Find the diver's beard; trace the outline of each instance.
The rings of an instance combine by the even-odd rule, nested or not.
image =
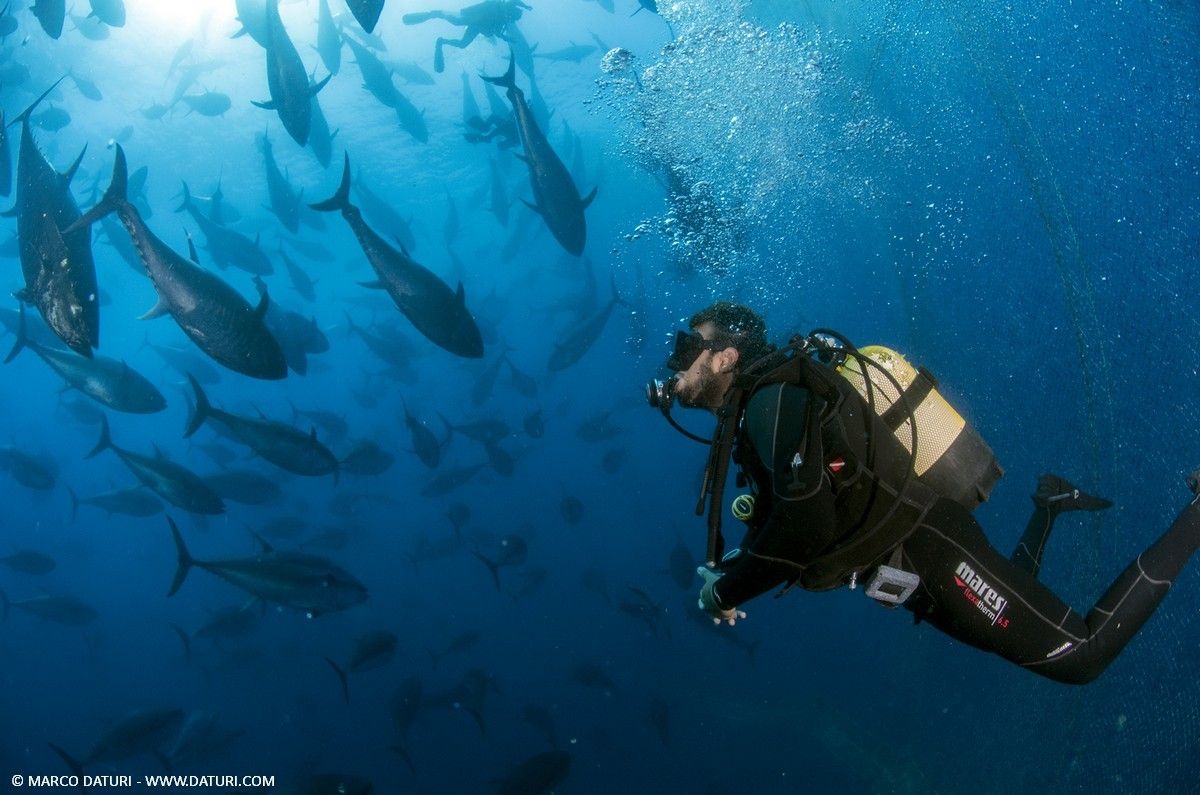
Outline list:
[[[696,382],[689,386],[686,393],[677,391],[678,402],[685,407],[694,408],[708,408],[720,404],[723,393],[722,387],[716,375],[710,371],[706,370],[698,374]]]

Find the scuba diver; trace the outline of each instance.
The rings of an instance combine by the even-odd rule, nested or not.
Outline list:
[[[764,321],[748,307],[721,301],[692,316],[689,331],[678,331],[667,368],[675,373],[668,381],[651,381],[647,397],[677,430],[711,446],[697,515],[708,507],[709,542],[698,606],[719,623],[745,618],[741,605],[778,586],[816,591],[862,586],[866,594],[888,607],[902,606],[951,637],[1062,683],[1086,684],[1101,674],[1153,613],[1188,560],[1200,545],[1200,470],[1186,478],[1194,497],[1167,531],[1123,570],[1085,617],[1075,612],[1036,578],[1054,521],[1064,512],[1102,510],[1111,504],[1052,474],[1040,477],[1032,517],[1011,559],[991,546],[972,514],[1002,474],[989,447],[940,395],[933,377],[884,347],[858,349],[834,331],[819,330],[777,349],[767,342]],[[733,499],[733,513],[748,526],[741,546],[725,555],[721,526],[723,489],[730,460],[739,465],[738,487],[752,490]],[[713,411],[719,420],[711,441],[684,430],[669,414],[674,403]]]
[[[524,11],[532,8],[520,0],[486,0],[464,8],[456,14],[439,11],[420,12],[405,14],[402,19],[406,25],[416,25],[432,19],[440,19],[466,29],[461,39],[451,40],[440,37],[435,42],[434,69],[439,73],[444,71],[443,45],[466,49],[480,34],[490,39],[498,37],[505,38],[508,26],[518,21]]]

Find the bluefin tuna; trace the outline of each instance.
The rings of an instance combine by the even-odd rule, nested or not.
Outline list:
[[[269,303],[266,293],[262,293],[257,307],[253,307],[223,280],[185,259],[165,244],[148,228],[135,207],[126,200],[127,166],[123,149],[117,144],[112,183],[100,203],[76,224],[90,223],[109,213],[116,213],[132,239],[159,297],[158,304],[143,317],[153,318],[169,314],[189,338],[208,356],[232,370],[255,378],[281,379],[287,376],[287,366],[280,346],[265,326],[264,319]]]
[[[333,474],[336,484],[340,471],[338,459],[326,446],[317,440],[315,430],[305,433],[289,425],[264,418],[243,417],[213,407],[197,381],[189,376],[189,380],[194,392],[196,404],[185,431],[185,437],[190,437],[203,424],[210,419],[221,425],[235,438],[266,460],[287,471],[303,476],[318,476]]]
[[[554,237],[567,252],[577,256],[582,255],[586,242],[586,224],[584,212],[596,196],[596,188],[585,198],[581,198],[569,172],[543,134],[522,92],[515,84],[515,62],[511,56],[509,67],[504,76],[483,78],[487,81],[504,88],[516,114],[518,126],[535,201],[525,203],[541,216]]]
[[[79,223],[80,213],[70,190],[70,182],[82,159],[83,152],[64,174],[56,173],[38,149],[30,128],[30,116],[39,103],[56,87],[57,82],[15,119],[21,123],[21,138],[18,155],[16,212],[20,245],[20,258],[26,286],[16,295],[21,301],[34,304],[55,334],[73,350],[88,357],[99,344],[100,317],[96,276],[91,247],[90,227]]]
[[[191,556],[175,523],[167,517],[177,552],[177,570],[168,593],[171,597],[180,589],[192,567],[201,568],[264,601],[301,611],[310,617],[351,608],[364,602],[368,595],[366,587],[345,570],[323,557],[292,551],[275,551],[267,544],[259,555],[247,558],[200,561]]]
[[[252,103],[258,107],[276,111],[286,130],[301,147],[307,144],[311,125],[310,101],[328,82],[332,74],[314,86],[310,86],[307,72],[280,19],[278,8],[279,0],[267,0],[266,9],[267,21],[266,62],[270,101]]]
[[[85,458],[91,458],[108,449],[112,449],[115,453],[140,482],[170,503],[188,512],[205,515],[221,514],[226,510],[221,498],[208,487],[201,478],[182,466],[169,460],[158,450],[153,458],[117,447],[111,440],[107,418],[102,421],[99,441]]]
[[[372,288],[386,290],[400,310],[427,339],[453,354],[467,358],[482,358],[483,342],[478,326],[466,306],[464,290],[460,281],[457,291],[453,291],[436,275],[414,261],[403,251],[397,251],[367,225],[359,209],[350,203],[351,174],[348,153],[345,157],[341,186],[332,198],[311,206],[320,211],[339,211],[349,224],[369,262],[378,276],[378,280],[363,285]]]
[[[67,350],[41,345],[26,335],[23,304],[20,309],[20,323],[15,344],[4,362],[11,362],[24,348],[29,348],[71,387],[99,403],[116,411],[141,414],[156,413],[166,408],[166,401],[160,391],[147,379],[124,362],[97,355],[89,359]]]

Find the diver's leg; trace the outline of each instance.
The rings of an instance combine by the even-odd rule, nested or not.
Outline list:
[[[1022,538],[1011,555],[1012,562],[1036,577],[1039,572],[1044,550],[1055,521],[1061,513],[1079,510],[1096,511],[1108,508],[1112,503],[1105,499],[1084,493],[1064,478],[1050,474],[1039,476],[1038,488],[1032,498],[1034,509]]]
[[[435,44],[435,52],[434,67],[436,72],[440,73],[444,71],[444,63],[443,46],[448,46],[463,49],[470,45],[481,32],[475,27],[468,26],[462,38],[457,40],[452,40],[439,37]]]
[[[1034,672],[1061,682],[1081,684],[1094,680],[1111,663],[1158,606],[1173,580],[1200,544],[1200,497],[1182,511],[1170,529],[1122,573],[1085,618],[1072,610],[1025,569],[1002,557],[988,542],[972,516],[964,508],[944,499],[938,502],[903,546],[904,562],[921,577],[920,591],[907,605],[915,614],[961,642],[995,653]]]
[[[458,17],[450,15],[443,11],[436,11],[417,12],[405,14],[402,18],[403,23],[407,25],[416,25],[430,20],[437,19],[443,20],[457,25],[462,23],[458,21]]]

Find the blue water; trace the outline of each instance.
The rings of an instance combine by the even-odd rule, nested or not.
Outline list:
[[[684,590],[665,572],[677,542],[702,557],[704,522],[692,514],[704,453],[643,407],[640,384],[659,373],[669,332],[717,297],[745,301],[762,310],[776,339],[820,325],[898,349],[934,371],[949,398],[990,442],[1007,474],[977,515],[994,544],[1007,553],[1022,531],[1037,474],[1058,471],[1115,501],[1109,512],[1060,521],[1041,578],[1081,612],[1182,506],[1182,474],[1200,461],[1194,355],[1200,199],[1197,87],[1200,17],[1190,3],[1112,4],[679,0],[633,16],[634,1],[539,0],[517,25],[539,53],[599,39],[632,54],[631,69],[610,69],[596,50],[578,64],[536,60],[548,139],[565,155],[568,124],[582,151],[581,192],[598,185],[584,258],[569,258],[517,198],[531,199],[525,168],[511,153],[463,140],[462,74],[486,113],[481,73],[500,74],[508,47],[480,37],[433,75],[433,39],[458,34],[444,21],[406,27],[400,17],[426,5],[389,0],[377,27],[389,59],[417,62],[434,85],[395,84],[425,114],[429,143],[415,142],[366,90],[349,51],[319,100],[336,138],[329,168],[288,138],[276,114],[250,105],[268,97],[262,48],[236,32],[234,3],[127,1],[128,23],[100,42],[84,38],[71,21],[54,42],[24,8],[0,49],[0,106],[10,120],[68,69],[97,83],[104,99],[91,102],[66,81],[52,100],[73,118],[61,131],[34,130],[40,148],[59,170],[89,146],[72,187],[84,209],[107,184],[118,137],[134,169],[147,166],[148,225],[179,252],[196,225],[173,212],[182,180],[200,197],[220,189],[243,218],[233,226],[274,255],[281,239],[319,241],[333,256],[318,261],[286,249],[317,281],[314,304],[297,295],[280,261],[268,282],[274,302],[313,317],[332,342],[302,376],[262,383],[227,371],[205,390],[216,405],[291,422],[292,408],[336,411],[350,425],[347,439],[317,432],[340,455],[369,437],[398,457],[381,477],[297,478],[225,445],[284,489],[280,500],[201,521],[168,507],[197,558],[253,556],[253,532],[284,516],[304,520],[298,537],[271,541],[286,550],[334,527],[350,539],[328,555],[369,588],[366,604],[315,618],[269,606],[248,636],[218,643],[193,638],[190,660],[171,625],[193,634],[217,609],[245,605],[245,593],[199,569],[168,599],[176,556],[163,514],[136,520],[82,506],[73,522],[67,487],[84,497],[135,483],[111,452],[84,461],[99,432],[63,409],[59,380],[29,352],[2,369],[0,442],[54,460],[56,487],[33,492],[4,475],[0,556],[27,547],[55,557],[55,571],[36,577],[0,568],[0,587],[13,602],[45,594],[77,596],[100,614],[83,629],[48,622],[15,607],[0,629],[0,777],[69,772],[48,742],[82,756],[111,724],[138,710],[169,707],[214,714],[239,740],[179,772],[297,777],[320,772],[365,776],[380,793],[489,791],[522,760],[551,747],[549,736],[524,717],[527,704],[547,710],[572,767],[559,792],[1130,792],[1190,791],[1200,769],[1200,693],[1196,673],[1200,577],[1187,568],[1156,615],[1100,680],[1081,689],[1050,683],[845,591],[756,599],[736,627],[713,630],[694,616],[698,578]],[[424,340],[381,293],[360,287],[372,271],[341,217],[290,236],[270,212],[257,136],[266,129],[291,183],[313,202],[333,194],[343,152],[412,229],[414,258],[456,285],[488,334],[483,361],[460,360]],[[115,442],[136,452],[162,452],[203,475],[219,467],[182,436],[187,413],[183,377],[142,344],[191,346],[171,320],[137,321],[154,303],[153,287],[98,236],[94,248],[104,305],[100,353],[125,360],[158,384],[170,406],[158,416],[108,414]],[[490,467],[444,498],[420,495],[433,473],[411,453],[402,402],[441,437],[443,423],[499,418],[513,430],[500,444],[517,462],[508,477]],[[166,69],[187,40],[195,42],[183,64],[209,64],[190,92],[223,91],[233,105],[220,119],[176,109],[154,122],[138,111],[170,99],[179,77]],[[616,309],[596,346],[566,372],[546,372],[552,345],[605,306],[610,276],[636,310]],[[350,704],[324,658],[348,662],[357,638],[385,629],[400,639],[384,667],[350,675]],[[347,316],[411,347],[413,363],[396,377],[349,331]],[[309,71],[327,73],[314,49],[316,3],[291,2],[280,13]],[[504,342],[514,365],[538,380],[535,399],[517,393],[505,368],[480,406],[470,393]],[[402,737],[393,725],[388,700],[414,676],[427,703]],[[504,536],[524,538],[528,559],[500,571],[500,591],[472,551],[494,558]],[[444,448],[439,471],[487,461],[483,446],[458,435]],[[489,209],[493,157],[513,203],[505,227]],[[146,754],[87,770],[145,776],[163,768]],[[606,411],[619,432],[599,444],[581,440],[578,427]],[[654,627],[619,607],[641,597],[662,610]],[[488,679],[477,722],[457,687]],[[479,642],[434,664],[430,654],[471,630]],[[665,165],[695,201],[668,203],[662,182]],[[446,510],[456,503],[470,508],[458,544]],[[567,495],[583,501],[583,519],[571,525],[559,507]],[[253,299],[250,274],[230,269],[219,275]],[[17,259],[5,259],[6,292],[23,286]],[[449,196],[460,216],[460,233],[445,245]],[[579,665],[599,667],[611,685],[580,682]],[[546,434],[534,439],[521,422],[540,408]],[[708,434],[712,419],[692,413],[684,424]],[[2,219],[0,243],[15,234],[15,220]],[[517,229],[515,256],[500,251]]]

